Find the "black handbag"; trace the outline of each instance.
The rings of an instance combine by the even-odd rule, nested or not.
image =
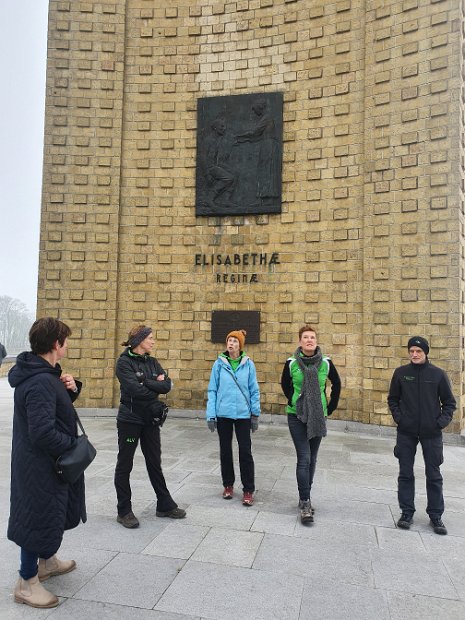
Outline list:
[[[70,484],[75,483],[94,459],[96,455],[96,450],[89,440],[87,436],[77,413],[75,412],[77,422],[82,432],[76,439],[75,444],[63,454],[56,459],[55,465],[58,476],[64,481]]]

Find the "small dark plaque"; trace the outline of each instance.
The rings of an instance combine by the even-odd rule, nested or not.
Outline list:
[[[282,140],[283,128],[283,93],[277,92],[202,98],[198,99],[197,122],[196,198],[196,215],[225,215],[281,213]]]
[[[225,343],[227,334],[232,331],[243,329],[247,332],[246,340],[246,344],[258,344],[260,341],[260,311],[212,311],[211,332],[211,341],[214,343]]]

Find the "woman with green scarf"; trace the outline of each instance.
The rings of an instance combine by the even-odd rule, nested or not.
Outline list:
[[[293,356],[289,357],[284,366],[281,379],[281,385],[288,402],[286,410],[289,428],[295,447],[297,456],[296,473],[299,496],[300,521],[304,524],[313,524],[314,518],[310,495],[316,466],[317,456],[322,437],[326,437],[326,418],[337,408],[341,387],[341,383],[337,370],[329,357],[323,355],[317,343],[317,335],[313,327],[305,325],[299,329],[299,345]],[[328,403],[326,395],[326,384],[328,380],[331,384],[331,395]]]

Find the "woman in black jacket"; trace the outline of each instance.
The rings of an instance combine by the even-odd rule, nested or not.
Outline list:
[[[75,560],[61,561],[55,555],[61,544],[64,531],[75,527],[87,519],[86,515],[83,474],[73,485],[59,479],[55,469],[55,460],[74,444],[77,431],[75,412],[72,404],[79,394],[81,383],[68,374],[63,374],[58,363],[66,354],[68,337],[72,332],[67,325],[54,318],[41,318],[33,324],[29,333],[31,352],[22,352],[8,375],[10,386],[15,387],[11,468],[11,503],[7,537],[21,547],[21,563],[18,580],[14,592],[15,601],[39,608],[50,608],[58,605],[58,598],[43,587],[40,583],[50,577],[72,571],[76,566]]]
[[[149,354],[155,344],[151,328],[144,325],[133,327],[129,333],[127,341],[122,344],[127,347],[118,360],[116,366],[116,374],[121,387],[120,404],[117,417],[118,445],[119,449],[114,479],[117,496],[117,521],[127,528],[139,527],[139,522],[132,511],[130,480],[135,451],[140,438],[141,446],[150,480],[157,497],[156,515],[160,517],[183,518],[186,514],[184,510],[179,508],[168,491],[161,467],[161,451],[160,430],[163,405],[158,399],[159,394],[167,394],[171,389],[171,381],[156,359]]]

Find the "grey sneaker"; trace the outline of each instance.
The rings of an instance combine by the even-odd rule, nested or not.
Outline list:
[[[313,512],[310,500],[299,500],[299,504],[301,523],[304,524],[309,524],[314,522]]]
[[[159,517],[166,517],[174,519],[180,519],[185,517],[186,515],[186,511],[178,507],[175,508],[169,511],[156,511],[156,516]]]
[[[139,527],[139,522],[137,518],[135,516],[132,511],[122,517],[118,515],[117,518],[118,523],[122,524],[124,527],[132,529],[135,528]]]

